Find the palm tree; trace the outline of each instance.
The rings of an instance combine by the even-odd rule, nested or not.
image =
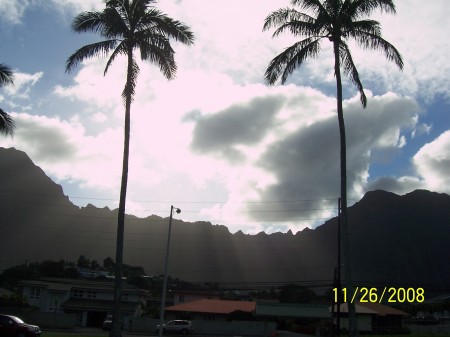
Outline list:
[[[0,108],[0,133],[7,135],[14,135],[15,125],[14,121],[12,118],[7,112]],[[9,84],[13,84],[13,72],[8,66],[4,64],[0,64],[0,87]]]
[[[379,22],[368,18],[374,10],[379,9],[386,12],[396,14],[395,6],[392,0],[291,0],[292,5],[298,6],[300,11],[293,8],[284,8],[271,13],[265,20],[263,31],[275,27],[273,38],[287,31],[296,37],[300,36],[304,38],[287,48],[270,62],[265,74],[265,79],[268,84],[272,85],[280,79],[281,83],[285,83],[288,77],[309,58],[316,58],[321,50],[322,41],[330,42],[333,46],[334,62],[334,69],[336,81],[337,111],[340,136],[340,187],[343,252],[343,258],[348,291],[352,290],[350,259],[350,251],[348,235],[347,202],[346,145],[345,125],[344,121],[341,70],[358,89],[363,107],[367,106],[367,99],[356,67],[349,48],[348,41],[352,39],[363,48],[368,49],[381,50],[389,61],[393,61],[399,68],[403,69],[403,59],[395,47],[381,37],[381,30]],[[353,305],[349,305],[350,327],[351,336],[357,335],[356,319]]]
[[[135,58],[135,51],[139,50],[141,60],[146,60],[156,64],[167,79],[173,79],[177,69],[174,57],[175,53],[171,46],[169,38],[188,45],[193,44],[194,37],[188,26],[169,17],[154,7],[155,0],[105,0],[105,8],[101,11],[93,11],[83,12],[73,19],[72,28],[76,33],[87,32],[93,32],[98,34],[105,40],[84,46],[79,49],[69,57],[66,63],[66,72],[70,72],[84,60],[96,56],[108,56],[104,76],[116,57],[121,55],[127,58],[127,76],[122,95],[125,107],[123,162],[118,217],[114,303],[112,336],[120,336],[120,305],[122,293],[122,273],[125,209],[128,175],[130,132],[130,108],[133,100],[139,68]]]

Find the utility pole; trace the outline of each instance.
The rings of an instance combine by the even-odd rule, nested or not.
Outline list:
[[[160,314],[159,337],[162,337],[163,333],[164,316],[165,310],[165,305],[167,288],[168,268],[168,261],[170,249],[171,229],[172,223],[173,211],[175,210],[178,215],[182,211],[178,208],[176,208],[172,205],[171,204],[169,223],[168,236],[167,240],[165,260],[164,269],[164,277],[162,295]]]
[[[340,317],[341,295],[341,242],[341,201],[339,197],[338,200],[338,250],[337,273],[337,302],[336,304],[337,308],[336,312],[337,316],[336,317],[337,319],[336,324],[337,334],[336,336],[340,337]]]

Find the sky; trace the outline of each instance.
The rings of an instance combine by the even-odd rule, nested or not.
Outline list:
[[[268,86],[264,82],[264,73],[271,59],[295,41],[289,34],[272,38],[273,31],[262,31],[265,16],[280,8],[292,6],[288,0],[161,0],[155,5],[171,17],[187,24],[195,34],[195,45],[187,46],[173,42],[178,70],[175,80],[167,81],[154,64],[139,62],[140,73],[131,113],[132,123],[127,213],[143,217],[154,214],[167,218],[172,204],[182,210],[173,216],[188,221],[206,221],[246,233],[299,231],[307,227],[314,228],[336,214],[339,191],[339,139],[331,45],[324,40],[320,56],[307,62],[293,73],[285,85]],[[14,137],[0,137],[0,146],[22,150],[56,182],[75,205],[117,208],[119,195],[122,157],[124,107],[120,96],[125,82],[125,59],[118,58],[104,77],[105,58],[89,59],[68,75],[65,71],[65,61],[76,49],[101,39],[93,34],[76,34],[70,28],[73,18],[82,11],[103,9],[105,3],[100,0],[0,0],[0,37],[2,44],[0,61],[15,69],[15,85],[0,88],[0,106],[13,116],[17,127]],[[381,22],[383,37],[397,47],[404,59],[404,70],[400,71],[379,52],[363,50],[352,44],[352,54],[368,97],[367,109],[362,109],[356,89],[349,82],[344,82],[344,109],[347,131],[349,205],[357,202],[369,190],[382,189],[403,195],[417,188],[450,194],[450,64],[448,60],[450,45],[448,37],[450,8],[446,0],[402,0],[396,1],[397,15],[374,13],[373,18]]]

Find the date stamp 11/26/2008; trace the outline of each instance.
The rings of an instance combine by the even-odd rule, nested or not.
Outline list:
[[[333,288],[334,303],[337,303],[340,297],[342,303],[353,303],[357,302],[366,303],[381,303],[384,301],[388,303],[422,303],[425,299],[425,292],[423,288],[408,288],[386,287],[382,288],[370,287],[372,288],[364,287],[355,287],[352,293],[348,292],[347,288],[341,288],[341,296],[339,297],[339,288]]]

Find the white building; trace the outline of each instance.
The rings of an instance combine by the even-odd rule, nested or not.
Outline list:
[[[77,325],[84,326],[100,327],[106,316],[112,312],[114,299],[114,284],[113,280],[98,280],[72,279],[46,278],[38,280],[24,280],[19,282],[23,295],[27,300],[28,305],[36,307],[42,312],[69,313],[74,313],[77,317]],[[142,304],[146,304],[150,297],[147,291],[128,285],[124,283],[121,307],[125,325],[130,317],[141,317],[141,312]]]

